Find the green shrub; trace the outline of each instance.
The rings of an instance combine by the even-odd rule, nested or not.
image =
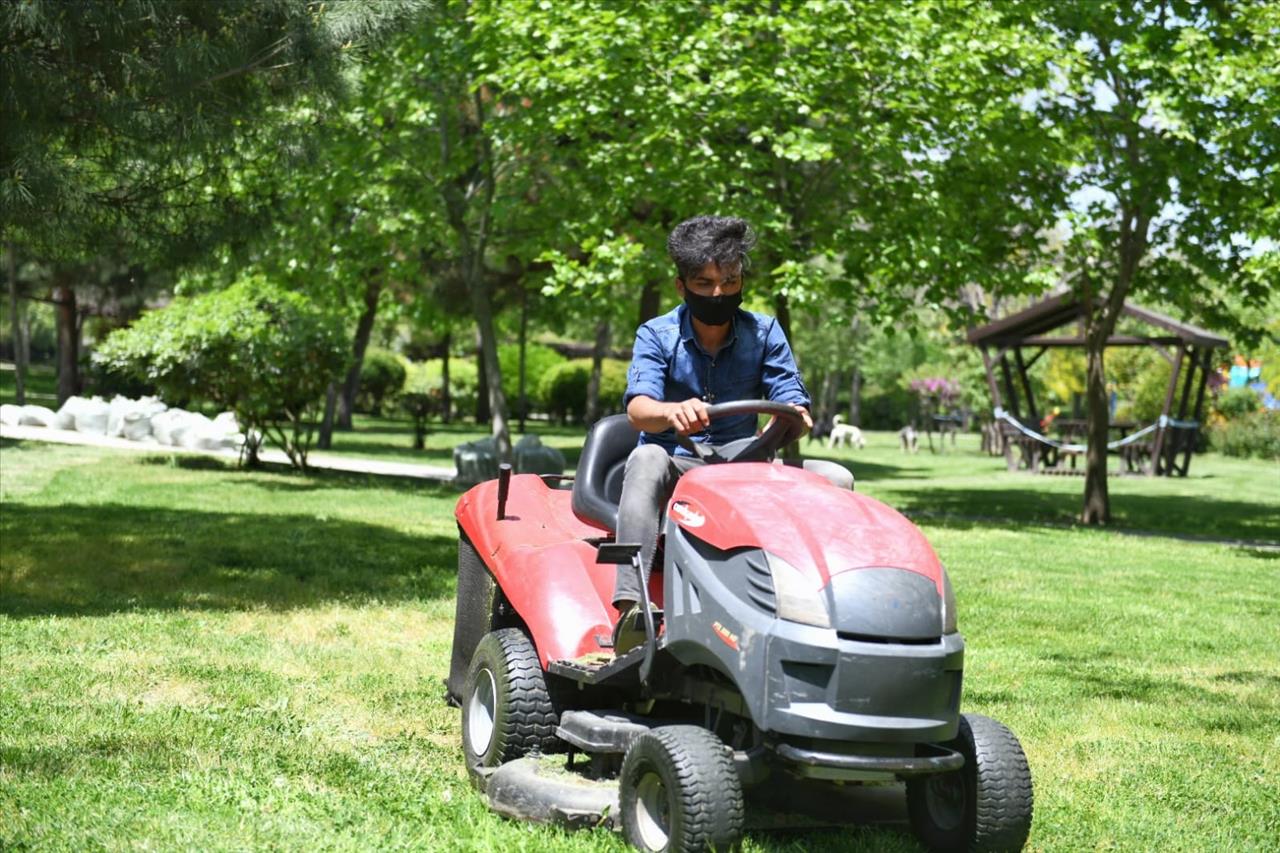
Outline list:
[[[1132,391],[1132,401],[1127,420],[1132,420],[1143,426],[1155,422],[1162,412],[1172,372],[1172,365],[1162,357],[1155,353],[1147,362],[1145,367],[1135,379]],[[1116,420],[1123,419],[1117,416]]]
[[[86,361],[81,359],[82,375],[85,379],[85,387],[83,392],[86,396],[95,395],[108,399],[119,395],[133,399],[157,394],[157,389],[150,383],[141,380],[127,370],[115,368],[92,359]],[[174,405],[180,405],[186,402],[181,400],[167,401]]]
[[[450,377],[449,387],[451,407],[451,413],[472,413],[475,408],[478,386],[478,375],[474,361],[469,358],[452,357],[449,361]],[[405,393],[434,393],[443,398],[442,362],[437,359],[423,362],[410,362],[404,388]]]
[[[864,388],[860,398],[860,416],[862,429],[897,430],[910,422],[915,414],[916,403],[911,393],[904,388],[895,386],[886,389]]]
[[[1232,420],[1247,416],[1257,412],[1262,409],[1262,402],[1259,394],[1250,388],[1242,387],[1224,389],[1218,396],[1214,403],[1214,410],[1228,420]]]
[[[1280,461],[1280,411],[1255,411],[1216,423],[1209,431],[1210,445],[1225,455],[1241,457],[1257,457],[1267,460]]]
[[[526,396],[530,409],[546,411],[548,401],[541,395],[542,379],[552,369],[566,362],[565,358],[552,348],[538,344],[526,344]],[[512,416],[518,416],[519,376],[519,346],[515,344],[505,344],[498,347],[499,362],[503,378],[503,388]]]
[[[585,415],[588,385],[590,380],[592,365],[591,359],[577,359],[564,362],[552,368],[543,376],[539,392],[549,412],[561,421],[581,421]],[[626,389],[627,362],[614,359],[605,359],[602,364],[600,399],[602,415],[622,411],[622,399]]]
[[[387,399],[399,393],[405,385],[406,369],[399,357],[388,351],[380,349],[371,349],[366,352],[361,365],[357,406],[357,410],[380,416]]]
[[[346,334],[340,319],[321,310],[302,295],[286,290],[258,275],[245,278],[224,290],[175,300],[167,307],[146,313],[127,328],[114,331],[95,352],[94,361],[106,369],[126,373],[159,389],[167,400],[203,400],[233,411],[247,435],[258,432],[279,445],[296,467],[305,468],[315,420],[313,409],[346,366],[347,357]],[[256,445],[250,445],[250,458],[254,456]]]

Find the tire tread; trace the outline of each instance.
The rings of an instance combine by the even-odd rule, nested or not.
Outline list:
[[[674,778],[678,792],[679,821],[673,816],[668,850],[681,853],[732,848],[741,836],[744,823],[744,804],[740,781],[729,750],[713,732],[696,726],[681,725],[657,728],[639,738],[628,752],[622,771],[623,780],[637,776],[644,763],[665,764]],[[624,799],[624,828],[629,816],[629,808]],[[624,798],[630,793],[624,781]]]

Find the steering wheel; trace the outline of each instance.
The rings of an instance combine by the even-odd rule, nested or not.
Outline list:
[[[760,435],[736,440],[715,449],[706,443],[693,442],[689,436],[677,434],[677,443],[702,461],[710,463],[741,461],[765,461],[786,445],[796,440],[805,432],[805,420],[791,405],[765,400],[740,400],[706,407],[709,420],[725,417],[750,414],[767,414],[775,417],[774,423]]]

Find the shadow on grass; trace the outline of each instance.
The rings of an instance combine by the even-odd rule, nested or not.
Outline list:
[[[143,465],[175,468],[184,470],[219,471],[227,472],[236,470],[238,466],[235,460],[214,456],[180,453],[147,455],[139,458],[138,462]]]
[[[54,615],[98,615],[122,611],[187,609],[214,610],[266,608],[279,611],[310,607],[329,601],[349,603],[436,599],[453,595],[457,545],[453,537],[405,534],[379,526],[343,520],[320,521],[311,516],[163,510],[118,504],[39,507],[10,504],[0,517],[0,538],[4,543],[4,563],[0,578],[0,613],[15,617]]]
[[[1271,543],[1280,541],[1280,529],[1273,505],[1205,497],[1111,494],[1113,523],[1110,529],[1150,532],[1191,539],[1204,538],[1236,539]],[[1003,488],[983,489],[942,489],[895,492],[884,499],[903,512],[924,515],[932,525],[963,529],[978,527],[1035,525],[1039,524],[1076,525],[1081,499],[1077,494],[1045,492],[1029,488]],[[1264,549],[1253,549],[1252,556],[1265,553]]]
[[[369,474],[312,468],[305,474],[300,474],[284,465],[268,465],[255,471],[251,477],[247,472],[244,479],[265,490],[295,493],[321,491],[331,489],[380,489],[422,496],[428,498],[442,498],[455,501],[463,490],[448,483],[411,477],[382,474]],[[263,473],[274,475],[267,478],[261,477]]]

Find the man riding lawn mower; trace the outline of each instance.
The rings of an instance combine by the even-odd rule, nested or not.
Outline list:
[[[895,510],[854,492],[829,469],[771,464],[774,454],[809,428],[808,399],[783,337],[771,333],[771,320],[732,307],[718,315],[695,302],[739,293],[748,232],[735,221],[704,217],[678,226],[670,242],[686,304],[641,328],[629,380],[628,413],[599,420],[587,436],[571,491],[537,475],[503,475],[465,492],[456,509],[460,532],[457,618],[448,693],[462,708],[463,751],[469,771],[495,810],[513,817],[620,826],[629,842],[643,851],[694,851],[733,845],[744,831],[746,794],[754,801],[802,784],[840,790],[905,782],[909,823],[923,843],[936,850],[1018,849],[1028,836],[1032,807],[1031,777],[1021,747],[1009,729],[986,717],[959,714],[964,646],[947,574],[919,530]],[[759,415],[773,418],[762,434],[753,431]]]

